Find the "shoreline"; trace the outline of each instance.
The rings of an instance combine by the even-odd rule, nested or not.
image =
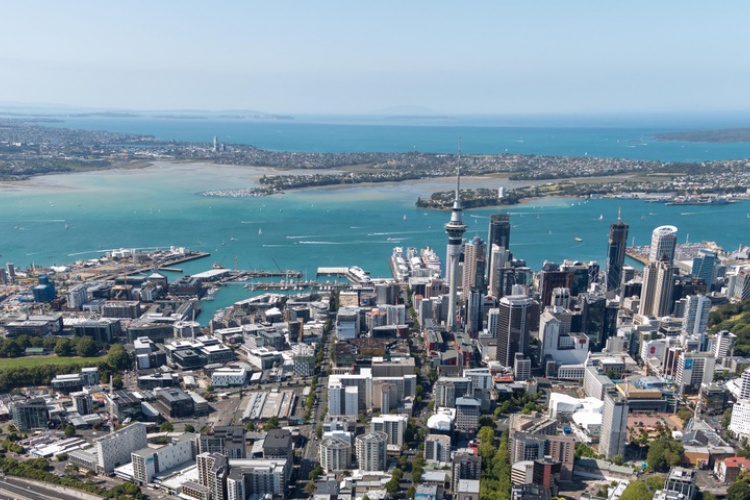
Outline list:
[[[318,174],[348,174],[348,169],[311,169],[268,167],[249,165],[238,165],[201,161],[156,159],[148,161],[136,161],[121,165],[115,168],[97,169],[61,173],[57,172],[29,176],[25,179],[0,181],[0,191],[12,192],[24,189],[59,191],[74,191],[78,189],[74,180],[80,176],[127,176],[137,173],[163,173],[171,171],[177,174],[189,172],[198,173],[210,170],[223,175],[215,177],[228,180],[226,185],[212,187],[195,194],[208,197],[226,198],[268,197],[293,193],[325,193],[366,191],[374,193],[396,189],[402,190],[406,196],[417,198],[429,198],[433,193],[450,191],[455,188],[455,178],[451,176],[426,177],[398,181],[368,182],[355,182],[316,186],[292,187],[279,192],[256,195],[206,195],[207,192],[234,191],[246,190],[251,191],[264,189],[259,178],[268,175],[308,176]],[[460,180],[463,189],[496,188],[503,187],[510,191],[560,184],[603,184],[639,180],[643,174],[628,174],[618,173],[608,176],[574,177],[558,179],[535,179],[511,180],[509,172],[494,172],[484,175],[467,175]],[[495,208],[508,207],[546,198],[587,198],[586,194],[552,192],[548,195],[539,195],[539,189],[533,195],[520,198],[516,204],[489,204],[471,208]],[[602,198],[631,197],[619,190],[597,194]],[[426,209],[444,211],[448,208],[432,207],[420,207]],[[747,196],[739,193],[734,197],[745,200]],[[646,195],[652,191],[645,190],[637,194]]]

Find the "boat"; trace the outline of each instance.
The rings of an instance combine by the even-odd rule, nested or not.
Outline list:
[[[262,230],[260,227],[258,233],[259,236],[262,235]]]
[[[65,222],[64,227],[66,230],[69,229],[69,225],[66,223]]]
[[[581,243],[579,242],[583,242],[583,239],[580,237],[576,236],[574,239],[575,241]]]
[[[600,222],[602,220],[604,220],[603,214],[600,214],[599,218]]]
[[[403,220],[407,220],[407,216],[405,213],[403,216]]]

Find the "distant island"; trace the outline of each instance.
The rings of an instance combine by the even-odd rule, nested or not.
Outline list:
[[[750,142],[750,128],[736,128],[732,129],[706,130],[663,133],[654,134],[654,138],[663,141],[676,141],[697,142],[720,143],[735,143]]]

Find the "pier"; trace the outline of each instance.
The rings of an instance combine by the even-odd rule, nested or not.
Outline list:
[[[352,283],[360,284],[370,282],[370,274],[359,267],[355,266],[350,267],[319,267],[317,270],[316,277],[326,276],[341,277],[347,278]]]
[[[644,265],[647,265],[649,261],[649,255],[647,250],[645,254],[637,249],[643,248],[641,247],[636,247],[632,248],[626,248],[625,252],[627,256],[634,260],[635,260]]]
[[[182,271],[170,266],[207,257],[211,255],[209,252],[194,252],[177,258],[164,260],[153,260],[155,252],[146,253],[152,260],[146,265],[141,265],[133,264],[130,259],[124,259],[116,264],[117,268],[113,269],[109,268],[99,274],[87,277],[86,280],[99,280],[112,279],[118,276],[142,274],[156,270],[164,270],[176,272]],[[162,264],[166,264],[166,267],[161,267]]]

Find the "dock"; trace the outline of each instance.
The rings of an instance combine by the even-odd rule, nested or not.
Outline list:
[[[644,265],[647,265],[649,262],[649,254],[640,252],[632,248],[626,248],[625,252],[627,256],[634,260],[635,260]]]
[[[353,266],[351,267],[319,267],[317,270],[316,277],[326,276],[341,277],[347,278],[350,282],[358,284],[367,283],[371,281],[369,272],[364,271],[363,269],[357,266]]]

